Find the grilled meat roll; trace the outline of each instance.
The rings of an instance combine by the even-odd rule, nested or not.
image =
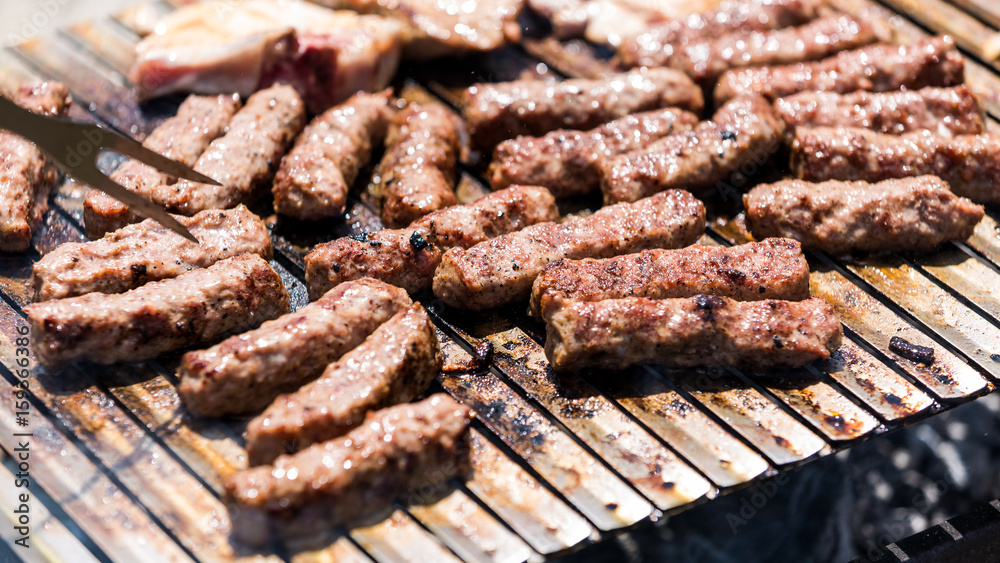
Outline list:
[[[756,171],[782,145],[784,131],[784,123],[775,117],[770,104],[760,96],[731,99],[716,112],[711,121],[701,122],[691,130],[667,136],[642,149],[603,161],[600,166],[601,187],[606,204],[634,201],[668,189],[686,189],[701,197],[707,197],[719,188],[720,182],[734,182],[734,176],[743,177],[742,169],[749,167]]]
[[[988,134],[976,135],[961,135],[950,138],[941,137],[926,131],[897,136],[878,133],[864,129],[850,128],[820,128],[798,128],[791,150],[791,170],[796,177],[810,181],[841,180],[846,181],[859,180],[874,182],[888,179],[926,175],[935,175],[947,182],[952,192],[980,203],[1000,203],[1000,138]]]
[[[754,301],[767,299],[802,300],[809,297],[809,268],[798,241],[785,238],[770,238],[765,240],[731,247],[694,245],[679,249],[653,249],[606,259],[560,260],[548,266],[533,284],[530,309],[533,316],[541,319],[550,304],[565,301],[596,301],[629,297],[642,297],[652,299],[689,297],[702,294],[723,296],[742,301]]]
[[[674,368],[702,366],[712,367],[735,366],[761,370],[798,367],[818,359],[823,359],[839,348],[842,337],[841,325],[831,306],[822,299],[812,298],[802,301],[769,300],[746,302],[715,296],[698,295],[694,297],[670,299],[623,298],[591,302],[567,302],[547,308],[545,318],[547,333],[545,353],[553,368],[558,371],[581,369],[619,369],[638,364],[655,363]]]
[[[436,394],[418,403],[393,406],[367,415],[364,423],[342,437],[317,444],[295,454],[278,457],[273,466],[253,467],[229,477],[224,484],[228,502],[239,509],[234,511],[234,535],[242,541],[257,545],[267,542],[273,529],[279,536],[306,535],[359,520],[385,509],[400,495],[422,485],[439,485],[466,470],[468,453],[467,430],[472,412],[445,394]]]
[[[602,208],[590,216],[570,218],[560,223],[550,222],[542,223],[480,243],[468,249],[454,248],[446,252],[435,273],[433,287],[435,296],[450,306],[474,310],[482,310],[529,298],[533,281],[548,264],[562,258],[608,257],[651,248],[678,248],[692,243],[703,234],[705,225],[705,209],[703,204],[686,191],[670,190],[633,203],[625,203]]]
[[[108,293],[121,293],[153,281],[175,277],[193,269],[207,267],[221,260],[249,252],[270,260],[273,249],[270,235],[263,221],[241,204],[232,210],[205,210],[189,218],[178,215],[177,220],[187,227],[200,242],[194,243],[168,229],[151,219],[124,227],[97,240],[83,243],[64,243],[34,264],[32,281],[36,301],[65,298],[93,292]]]
[[[27,305],[25,309],[31,322],[35,355],[44,366],[57,366],[74,359],[87,359],[100,364],[145,360],[179,348],[206,343],[231,333],[240,333],[288,312],[290,308],[289,296],[278,275],[263,258],[255,254],[245,254],[217,262],[208,268],[193,270],[174,278],[150,283],[124,293],[110,295],[97,293]]]
[[[450,207],[428,214],[404,229],[387,229],[345,237],[317,246],[305,256],[307,288],[312,299],[344,281],[366,277],[372,277],[403,288],[412,293],[430,288],[434,273],[445,250],[454,247],[468,248],[475,244],[540,222],[557,220],[558,213],[553,196],[543,188],[528,186],[513,186],[504,190],[494,192],[470,204]]]
[[[847,93],[859,90],[878,91],[890,91],[902,89],[918,89],[930,86],[943,87],[955,86],[964,82],[964,61],[949,36],[931,38],[911,45],[878,44],[851,51],[845,51],[821,61],[782,66],[735,69],[727,72],[720,79],[714,90],[714,98],[717,105],[739,95],[762,95],[772,100],[803,91],[825,91]]]
[[[797,127],[857,127],[888,134],[902,134],[924,130],[929,130],[940,136],[948,136],[985,133],[986,129],[981,106],[975,94],[965,84],[951,88],[927,88],[886,92],[859,91],[847,94],[832,92],[804,92],[776,100],[774,106],[776,113],[786,123],[786,134],[793,138]]]
[[[360,92],[341,104],[330,109],[313,119],[305,128],[290,151],[283,158],[272,187],[275,211],[279,214],[302,220],[314,220],[337,216],[344,212],[348,192],[359,172],[369,161],[375,148],[381,145],[394,112],[388,91],[375,94]]]
[[[839,254],[861,251],[929,251],[946,241],[967,239],[984,215],[983,207],[952,193],[947,184],[935,176],[920,176],[911,178],[890,179],[878,183],[831,181],[819,183],[790,180],[755,187],[744,198],[747,226],[755,237],[782,236],[802,241],[803,247]]]
[[[539,80],[521,80],[503,83],[475,84],[465,92],[464,115],[469,129],[471,148],[489,155],[499,142],[522,135],[538,136],[557,129],[585,130],[633,113],[666,107],[676,107],[698,113],[704,108],[703,93],[687,76],[676,70],[659,68],[612,75],[598,79],[575,79],[552,83]]]
[[[375,172],[374,194],[381,207],[381,217],[386,226],[393,228],[405,226],[428,213],[457,204],[454,189],[456,178],[456,166],[460,145],[460,124],[458,118],[442,105],[435,103],[420,104],[412,103],[394,117],[386,141],[386,151]]]
[[[500,143],[495,150],[488,174],[493,189],[500,189],[515,184],[544,186],[550,190],[557,199],[596,191],[599,187],[599,163],[614,156],[641,149],[655,141],[673,133],[690,130],[699,120],[695,114],[674,107],[629,115],[587,131],[557,130],[540,137],[523,136]]]

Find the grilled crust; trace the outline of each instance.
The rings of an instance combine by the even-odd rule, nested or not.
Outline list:
[[[471,148],[489,155],[499,142],[521,135],[539,136],[558,129],[585,130],[633,113],[667,107],[675,107],[698,113],[705,107],[702,92],[686,75],[673,69],[655,68],[610,75],[599,79],[575,79],[552,83],[539,80],[524,80],[502,83],[477,84],[465,91],[464,114],[469,129]]]
[[[860,91],[848,94],[839,94],[835,92],[804,92],[776,100],[774,104],[775,112],[786,123],[786,134],[792,138],[797,127],[858,127],[888,134],[902,134],[923,130],[930,130],[941,136],[949,136],[982,133],[986,131],[982,108],[976,95],[965,84],[951,88],[927,88],[889,92],[876,92]]]
[[[696,41],[677,49],[668,61],[670,67],[683,71],[699,83],[711,85],[724,72],[736,68],[770,65],[782,65],[822,59],[847,49],[855,49],[889,37],[888,31],[877,30],[874,26],[846,14],[840,14],[819,18],[800,26],[775,30],[734,32],[720,36],[706,36],[700,41]]]
[[[768,299],[801,300],[809,298],[809,268],[798,241],[782,238],[770,238],[765,240],[731,247],[694,245],[674,250],[654,249],[607,259],[560,260],[548,266],[533,284],[530,310],[534,317],[541,319],[549,307],[564,301],[595,301],[633,297],[656,299],[690,297],[701,294],[722,296],[741,301],[755,301]]]
[[[234,95],[202,96],[190,95],[179,107],[177,113],[151,132],[143,142],[144,147],[192,167],[213,140],[225,133],[230,121],[240,106],[239,97]],[[143,220],[121,202],[97,190],[91,190],[86,195],[83,213],[86,233],[89,238],[97,239],[124,226]],[[167,177],[155,169],[135,160],[126,160],[111,175],[112,179],[123,186],[146,196],[154,187],[168,183]]]
[[[545,318],[547,333],[545,353],[553,368],[558,371],[582,369],[620,369],[634,365],[655,363],[674,368],[702,366],[711,367],[734,366],[760,370],[798,367],[818,359],[825,359],[840,346],[842,335],[841,325],[832,307],[822,299],[812,298],[802,301],[769,300],[750,302],[735,301],[724,297],[699,295],[691,298],[664,299],[628,298],[588,302],[568,302],[547,309]]]
[[[988,134],[974,135],[961,135],[946,139],[925,131],[898,136],[882,134],[859,128],[820,128],[798,128],[791,150],[790,165],[792,172],[797,178],[810,181],[836,180],[877,182],[888,179],[926,175],[935,175],[947,182],[952,192],[980,203],[1000,203],[1000,144],[997,137]]]
[[[319,376],[325,367],[359,344],[383,323],[412,303],[403,290],[372,279],[361,279],[339,285],[321,298],[299,310],[263,324],[257,329],[233,336],[210,348],[185,353],[178,368],[179,392],[188,411],[201,416],[218,416],[258,413],[282,393],[293,391]]]
[[[439,103],[412,104],[395,115],[386,138],[386,151],[376,171],[377,180],[373,192],[381,207],[381,217],[384,224],[391,228],[403,227],[426,214],[457,204],[454,189],[460,138],[460,119]]]
[[[705,207],[687,191],[670,190],[639,201],[606,207],[587,217],[573,217],[561,223],[550,222],[542,223],[480,243],[468,249],[452,248],[445,253],[434,277],[433,284],[434,295],[450,306],[466,309],[482,310],[529,298],[533,281],[548,264],[563,258],[608,257],[650,248],[676,248],[689,245],[703,234],[705,225]]]
[[[468,427],[472,412],[445,394],[436,394],[420,402],[390,407],[368,414],[364,423],[345,436],[314,445],[298,453],[279,457],[272,466],[252,467],[229,477],[224,484],[227,502],[239,509],[234,511],[234,536],[255,546],[264,543],[272,536],[281,537],[298,536],[361,520],[388,507],[395,498],[422,485],[440,485],[452,477],[463,474],[468,466]]]
[[[468,248],[479,242],[544,221],[554,221],[559,217],[554,198],[546,189],[532,186],[513,186],[507,189],[491,193],[470,204],[451,207],[430,213],[404,229],[395,230],[389,229],[342,238],[317,246],[305,256],[307,288],[312,299],[345,281],[364,277],[371,277],[402,288],[411,293],[430,288],[434,273],[444,251],[453,247]]]
[[[672,53],[689,44],[735,32],[767,31],[805,24],[819,15],[821,2],[816,0],[732,0],[720,3],[716,9],[655,26],[638,36],[625,38],[617,50],[616,60],[623,68],[668,66]]]
[[[278,275],[265,260],[253,253],[221,260],[208,268],[190,271],[175,278],[150,283],[125,293],[111,295],[96,293],[28,305],[25,309],[32,324],[34,352],[39,361],[46,366],[57,366],[74,359],[86,359],[102,364],[149,359],[175,349],[209,342],[226,334],[242,332],[290,311],[289,296]]]
[[[540,137],[523,136],[500,143],[495,150],[488,174],[491,186],[495,190],[518,184],[543,186],[549,189],[556,198],[563,198],[593,192],[599,188],[598,164],[601,160],[642,148],[659,139],[672,133],[690,130],[699,120],[693,113],[675,108],[667,108],[625,116],[588,131],[557,130]]]
[[[12,133],[0,130],[0,201],[4,202],[0,210],[0,252],[24,252],[31,246],[32,230],[40,224],[48,205],[48,196],[58,179],[58,169],[50,163],[34,144]],[[65,115],[70,104],[68,91],[64,84],[56,82],[41,82],[21,85],[9,95],[15,103],[35,113],[46,115]]]
[[[742,177],[744,168],[758,169],[783,144],[784,124],[775,116],[770,104],[760,96],[733,98],[717,111],[711,121],[701,122],[691,130],[667,136],[643,149],[602,161],[599,168],[601,185],[605,203],[631,202],[667,189],[686,189],[701,197],[708,197],[724,183],[732,182],[734,175]]]
[[[847,93],[859,90],[884,91],[907,89],[918,89],[930,86],[943,87],[954,86],[964,82],[964,61],[950,36],[939,36],[910,45],[878,44],[851,51],[845,51],[821,61],[780,66],[746,68],[728,71],[720,77],[713,93],[716,105],[739,95],[762,95],[772,100],[803,91],[825,91]]]
[[[76,296],[92,292],[121,293],[153,281],[175,277],[193,269],[207,267],[221,260],[249,252],[270,260],[273,250],[269,233],[263,221],[241,205],[231,210],[206,210],[190,218],[178,216],[178,220],[192,232],[200,243],[194,243],[167,229],[151,219],[122,228],[95,241],[83,243],[64,243],[34,264],[32,282],[36,302]]]
[[[398,313],[374,332],[362,343],[325,369],[320,377],[292,393],[280,396],[264,412],[249,423],[246,436],[248,459],[251,466],[269,463],[282,454],[293,453],[309,446],[343,435],[363,422],[367,412],[396,404],[408,402],[424,392],[440,371],[442,358],[435,330],[424,308],[418,303]]]
[[[314,220],[340,215],[345,211],[347,194],[362,167],[369,162],[374,148],[382,142],[394,112],[390,104],[389,90],[374,94],[360,92],[342,104],[328,110],[311,121],[298,138],[293,148],[284,156],[272,187],[275,211],[280,214],[302,220]]]
[[[946,241],[968,239],[984,215],[984,209],[971,201],[953,194],[946,183],[933,175],[912,178],[892,179],[877,183],[830,181],[816,184],[797,180],[789,180],[756,187],[744,196],[747,226],[755,237],[784,236],[801,241],[804,247],[839,254],[861,251],[929,251]]]

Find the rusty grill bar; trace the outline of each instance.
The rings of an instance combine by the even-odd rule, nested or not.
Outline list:
[[[828,360],[801,369],[762,376],[731,370],[665,370],[647,366],[613,374],[584,373],[553,376],[542,351],[542,327],[518,311],[489,312],[473,319],[424,299],[438,326],[447,364],[468,362],[472,346],[489,341],[495,350],[494,362],[483,374],[438,377],[438,386],[476,410],[472,434],[473,475],[440,491],[420,491],[379,517],[306,544],[275,545],[267,552],[229,543],[229,514],[220,497],[222,479],[244,466],[243,423],[192,418],[182,408],[174,386],[176,357],[105,367],[80,362],[56,374],[36,368],[30,379],[35,415],[32,473],[44,491],[42,506],[34,511],[33,541],[42,550],[73,561],[110,560],[399,561],[421,559],[511,562],[540,560],[602,540],[619,531],[673,513],[791,467],[856,444],[993,391],[1000,376],[1000,229],[992,210],[967,243],[950,244],[934,255],[917,258],[891,256],[854,262],[811,253],[812,292],[833,304],[847,329],[844,346]],[[124,77],[138,30],[173,7],[165,1],[139,5],[111,19],[82,23],[0,53],[0,86],[38,77],[66,82],[75,98],[73,117],[99,121],[142,138],[177,107],[177,96],[140,108]],[[862,0],[832,0],[850,13],[892,21],[900,42],[914,41],[933,31],[953,33],[968,57],[967,82],[982,96],[995,131],[1000,111],[1000,65],[986,60],[981,46],[1000,26],[1000,10],[981,0],[884,0],[885,7]],[[528,40],[442,73],[431,65],[407,68],[400,93],[406,99],[438,98],[457,108],[457,93],[471,82],[532,76],[595,76],[608,67],[595,48],[580,41]],[[16,327],[24,325],[31,263],[62,242],[82,240],[82,187],[69,181],[60,187],[32,254],[0,257],[0,373],[0,449],[13,452],[12,363]],[[295,307],[306,303],[302,257],[311,244],[379,225],[374,214],[355,200],[345,222],[304,230],[284,221],[274,225],[276,256],[272,263],[289,288]],[[739,219],[714,214],[703,244],[737,244],[749,239]],[[929,367],[895,355],[887,345],[893,335],[934,349],[936,361]],[[486,190],[470,165],[465,167],[459,198],[470,199]],[[15,466],[2,454],[4,479]],[[70,519],[81,532],[75,536],[60,519]]]

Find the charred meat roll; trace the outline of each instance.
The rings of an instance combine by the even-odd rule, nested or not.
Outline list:
[[[668,65],[684,72],[700,83],[711,85],[720,76],[730,69],[768,65],[780,65],[819,60],[845,50],[858,48],[888,38],[888,30],[878,30],[872,25],[845,14],[840,14],[817,19],[801,26],[775,30],[730,33],[719,37],[708,37],[679,48],[667,61]]]
[[[102,364],[149,359],[179,348],[206,343],[231,333],[240,333],[288,312],[290,308],[289,296],[278,275],[263,258],[254,254],[245,254],[220,261],[207,268],[194,270],[174,278],[150,283],[124,293],[110,295],[97,293],[27,305],[25,309],[31,322],[35,355],[44,366],[57,366],[75,359],[85,359]]]
[[[302,132],[292,149],[283,158],[272,187],[275,211],[279,214],[302,220],[314,220],[337,216],[344,212],[348,192],[359,172],[370,160],[374,149],[382,143],[394,112],[388,91],[375,94],[360,92],[343,103],[328,110],[311,121]]]
[[[659,68],[611,75],[598,79],[572,79],[554,83],[538,80],[519,80],[514,82],[477,84],[467,90],[464,101],[464,115],[469,129],[471,148],[489,155],[499,142],[522,135],[539,136],[558,129],[585,130],[633,113],[668,107],[675,107],[699,113],[704,105],[702,91],[685,75],[677,70]]]
[[[383,510],[406,491],[425,485],[437,486],[466,471],[468,464],[468,428],[472,411],[443,394],[436,394],[418,403],[393,406],[368,414],[364,423],[342,437],[317,444],[295,454],[280,456],[273,465],[250,468],[228,478],[224,484],[227,501],[239,509],[234,511],[234,535],[240,540],[256,545],[264,543],[272,536],[306,535],[359,520]]]
[[[92,242],[62,244],[33,265],[33,282],[35,301],[65,298],[93,292],[108,293],[121,293],[153,281],[175,277],[193,269],[208,267],[220,260],[250,252],[269,260],[273,250],[270,235],[264,222],[243,205],[229,210],[207,210],[190,217],[177,216],[178,221],[188,228],[200,243],[194,243],[150,219],[123,228]]]
[[[442,358],[434,327],[421,304],[415,304],[399,312],[374,332],[362,343],[326,368],[320,377],[292,393],[281,396],[249,424],[246,437],[249,465],[269,464],[281,454],[297,452],[311,445],[343,435],[363,422],[367,412],[400,403],[408,402],[424,392],[440,371]]]
[[[845,51],[821,61],[782,66],[735,69],[723,74],[715,88],[714,99],[718,105],[736,96],[760,94],[772,100],[803,91],[824,91],[846,93],[859,90],[878,91],[889,91],[902,89],[918,89],[930,86],[943,87],[955,86],[964,82],[964,61],[950,37],[941,36],[910,45],[878,44],[851,51]]]
[[[561,260],[548,266],[532,285],[531,314],[540,319],[550,304],[565,301],[596,301],[629,297],[643,297],[651,299],[690,297],[701,294],[723,296],[742,301],[754,301],[767,299],[802,300],[809,297],[809,268],[798,241],[785,238],[770,238],[765,240],[731,247],[694,245],[679,249],[653,249],[606,259]]]
[[[815,360],[824,359],[839,348],[843,330],[833,308],[824,300],[815,298],[799,301],[770,300],[745,302],[717,296],[698,295],[694,297],[670,299],[623,298],[591,302],[567,302],[546,309],[546,357],[557,372],[581,369],[621,369],[633,365],[654,363],[673,368],[735,366],[758,370],[799,367]]]
[[[403,229],[388,229],[348,236],[318,245],[305,256],[306,280],[310,296],[314,298],[345,281],[366,277],[378,279],[415,293],[431,287],[434,273],[445,250],[454,247],[468,248],[480,242],[538,223],[559,219],[554,197],[546,189],[532,186],[513,186],[504,190],[494,192],[470,204],[450,207],[429,214]]]
[[[144,147],[192,167],[211,142],[225,133],[233,116],[240,107],[239,97],[232,95],[204,96],[191,95],[179,107],[177,113],[152,131],[143,142]],[[92,239],[97,239],[108,233],[142,220],[138,215],[133,214],[126,205],[100,191],[92,190],[87,193],[84,203],[84,219],[87,236]],[[167,176],[155,169],[136,160],[126,160],[112,172],[111,178],[122,186],[147,196],[155,188],[169,183]]]
[[[544,186],[549,189],[556,198],[564,198],[599,190],[599,162],[608,158],[643,148],[655,141],[673,133],[690,130],[699,120],[695,114],[675,108],[667,108],[625,116],[588,131],[557,130],[540,137],[523,136],[500,143],[494,152],[488,175],[493,190],[516,184]]]
[[[770,104],[760,96],[731,99],[716,112],[711,121],[701,122],[691,130],[667,136],[642,149],[603,161],[600,166],[601,187],[606,204],[635,201],[667,189],[686,189],[701,197],[711,196],[721,182],[733,182],[734,176],[743,177],[743,169],[759,169],[782,144],[785,124],[775,116]]]
[[[325,367],[362,342],[383,323],[412,303],[405,291],[376,280],[361,279],[339,285],[321,298],[297,311],[264,323],[257,329],[233,336],[208,349],[189,352],[183,356],[178,372],[179,392],[188,410],[200,416],[219,416],[255,413],[263,409],[282,393],[293,391],[319,376]]]
[[[458,153],[460,149],[460,119],[439,103],[412,104],[395,115],[386,139],[386,151],[375,172],[374,196],[380,204],[382,221],[389,227],[402,227],[431,212],[457,204],[454,190]]]
[[[48,207],[48,195],[58,180],[58,171],[35,145],[25,139],[7,131],[0,131],[0,201],[4,202],[0,210],[0,252],[24,252],[31,246],[32,231],[39,226]],[[35,113],[47,115],[63,115],[68,111],[69,101],[68,89],[62,84],[54,81],[34,84],[23,84],[10,94],[13,102]]]
[[[716,9],[653,26],[648,30],[635,36],[624,38],[617,50],[616,61],[621,67],[630,68],[643,66],[653,67],[666,65],[673,54],[690,44],[736,32],[766,31],[805,24],[819,16],[821,0],[726,0],[718,4]]]
[[[559,223],[552,222],[542,223],[480,243],[468,249],[454,248],[446,252],[434,275],[433,288],[435,296],[450,306],[465,309],[482,310],[529,298],[533,281],[548,264],[563,258],[608,257],[651,248],[677,248],[689,245],[704,233],[705,209],[703,204],[686,191],[670,190],[634,203],[626,203],[605,207],[587,217],[574,217]]]
[[[780,236],[800,240],[805,248],[841,254],[857,251],[929,251],[946,241],[967,239],[984,215],[982,207],[965,198],[954,195],[945,182],[934,176],[920,176],[912,178],[891,179],[876,183],[832,181],[814,183],[797,180],[789,180],[756,187],[744,197],[747,226],[755,237]]]
[[[857,180],[876,182],[887,179],[927,175],[935,175],[946,181],[954,193],[980,203],[1000,203],[1000,138],[988,134],[976,135],[961,135],[949,138],[937,136],[927,131],[898,136],[882,134],[863,129],[851,128],[798,128],[791,150],[791,166],[793,174],[800,179],[811,181],[840,180],[846,181]]]
[[[975,94],[965,84],[951,88],[928,88],[887,92],[860,91],[848,94],[839,94],[835,92],[804,92],[776,100],[774,104],[776,114],[786,123],[786,135],[793,138],[797,127],[857,127],[888,134],[904,134],[927,129],[940,136],[978,134],[986,131],[982,108]]]

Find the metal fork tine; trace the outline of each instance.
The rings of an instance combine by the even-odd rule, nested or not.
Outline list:
[[[140,161],[169,175],[177,178],[206,184],[219,186],[220,184],[215,180],[198,172],[183,164],[163,156],[144,147],[140,143],[122,135],[111,134],[104,136],[101,143],[102,148],[113,151]]]
[[[135,192],[130,191],[113,181],[98,170],[93,164],[89,164],[75,168],[73,174],[77,179],[112,196],[129,206],[133,210],[146,217],[154,219],[162,225],[180,234],[192,242],[199,243],[198,239],[183,225],[161,207],[151,202]]]

